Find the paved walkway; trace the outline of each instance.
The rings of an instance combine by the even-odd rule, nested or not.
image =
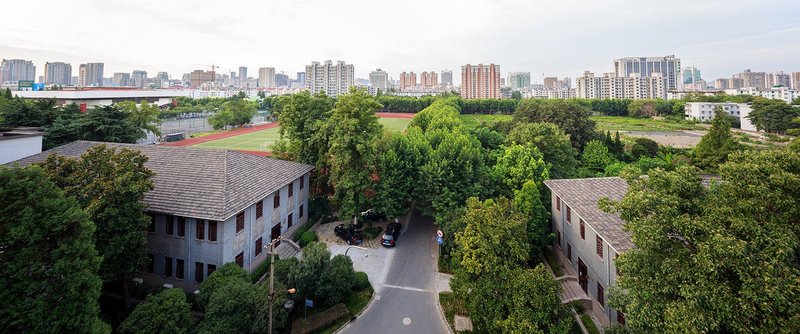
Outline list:
[[[257,131],[270,129],[278,127],[280,123],[278,122],[273,122],[271,123],[261,124],[248,128],[239,128],[228,131],[221,132],[203,136],[194,138],[190,138],[179,141],[160,144],[166,146],[190,146],[211,141],[227,138]],[[258,152],[259,155],[263,155],[264,152]],[[251,151],[244,151],[248,153],[254,153]]]

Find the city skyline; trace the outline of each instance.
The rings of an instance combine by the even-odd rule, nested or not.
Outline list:
[[[295,73],[314,60],[341,60],[355,65],[355,77],[368,79],[370,71],[381,68],[396,80],[402,71],[411,68],[451,69],[467,63],[500,63],[506,71],[531,72],[531,82],[541,82],[543,76],[578,77],[585,69],[600,73],[614,70],[609,60],[624,57],[644,57],[674,54],[682,59],[682,65],[701,68],[707,80],[728,77],[747,68],[764,72],[800,70],[793,59],[800,51],[800,27],[792,15],[800,5],[790,1],[707,1],[701,4],[685,1],[625,7],[631,0],[616,0],[614,4],[574,1],[559,4],[515,1],[494,2],[475,0],[459,6],[454,3],[424,3],[413,0],[403,7],[355,10],[317,1],[275,4],[268,11],[260,9],[260,3],[242,2],[223,8],[213,3],[190,6],[202,19],[169,15],[190,7],[185,3],[161,3],[142,1],[134,3],[85,1],[71,4],[45,1],[32,4],[13,3],[8,5],[9,13],[24,10],[37,13],[37,21],[68,27],[57,34],[46,33],[36,25],[27,24],[25,15],[10,15],[1,22],[0,53],[2,57],[32,60],[37,65],[36,77],[43,75],[45,62],[67,62],[75,68],[82,63],[105,62],[105,73],[126,72],[139,69],[152,73],[167,71],[173,79],[197,69],[208,70],[213,63],[221,74],[245,65],[252,74],[260,67],[276,67],[276,72]],[[396,21],[421,9],[441,13],[445,19],[398,34],[385,29],[362,29],[366,26]],[[312,26],[334,26],[338,29],[314,29],[299,26],[276,33],[261,34],[263,21],[291,27],[300,16],[315,22]],[[96,17],[101,27],[78,25],[66,14],[79,11],[86,16]],[[235,9],[265,13],[259,20],[242,20]],[[569,17],[570,29],[553,28],[555,17]],[[625,20],[610,20],[617,15],[614,8],[628,7]],[[559,34],[533,34],[546,29],[559,29]],[[139,27],[134,34],[125,28],[129,23]],[[146,45],[160,45],[159,39],[167,46],[150,49]],[[674,22],[699,22],[691,26]],[[356,4],[354,8],[376,7]],[[706,29],[723,25],[727,29]],[[715,15],[705,15],[713,7]],[[750,22],[745,26],[730,22]],[[461,81],[458,71],[453,81]],[[784,8],[776,13],[769,8]],[[615,37],[624,34],[624,42]],[[386,44],[387,36],[394,41]]]

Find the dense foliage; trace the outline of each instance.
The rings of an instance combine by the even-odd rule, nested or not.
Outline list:
[[[737,141],[734,139],[730,129],[730,120],[728,115],[720,107],[715,108],[715,115],[712,121],[712,125],[707,134],[705,134],[696,148],[695,165],[708,171],[715,171],[717,167],[728,159],[728,155],[741,148]]]
[[[148,295],[144,303],[136,307],[133,311],[120,326],[119,331],[125,334],[150,334],[155,333],[178,334],[184,334],[191,333],[194,321],[191,312],[191,306],[186,300],[186,296],[182,289],[174,288],[167,289],[152,295]]]

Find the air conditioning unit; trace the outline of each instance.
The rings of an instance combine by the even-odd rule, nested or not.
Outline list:
[[[173,285],[168,283],[167,283],[163,284],[163,286],[164,288],[169,289],[173,288]]]
[[[139,284],[143,284],[143,279],[138,277],[136,277],[132,279],[132,281]]]

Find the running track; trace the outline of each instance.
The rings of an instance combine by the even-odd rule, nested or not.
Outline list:
[[[231,137],[253,132],[263,130],[274,128],[279,126],[279,122],[274,122],[255,126],[250,128],[240,128],[228,131],[217,133],[195,138],[190,138],[179,141],[160,144],[166,146],[191,146],[212,141]],[[413,118],[415,114],[411,113],[380,112],[375,114],[381,118]],[[248,151],[242,150],[242,152],[264,156],[268,155],[268,152],[254,151]]]

